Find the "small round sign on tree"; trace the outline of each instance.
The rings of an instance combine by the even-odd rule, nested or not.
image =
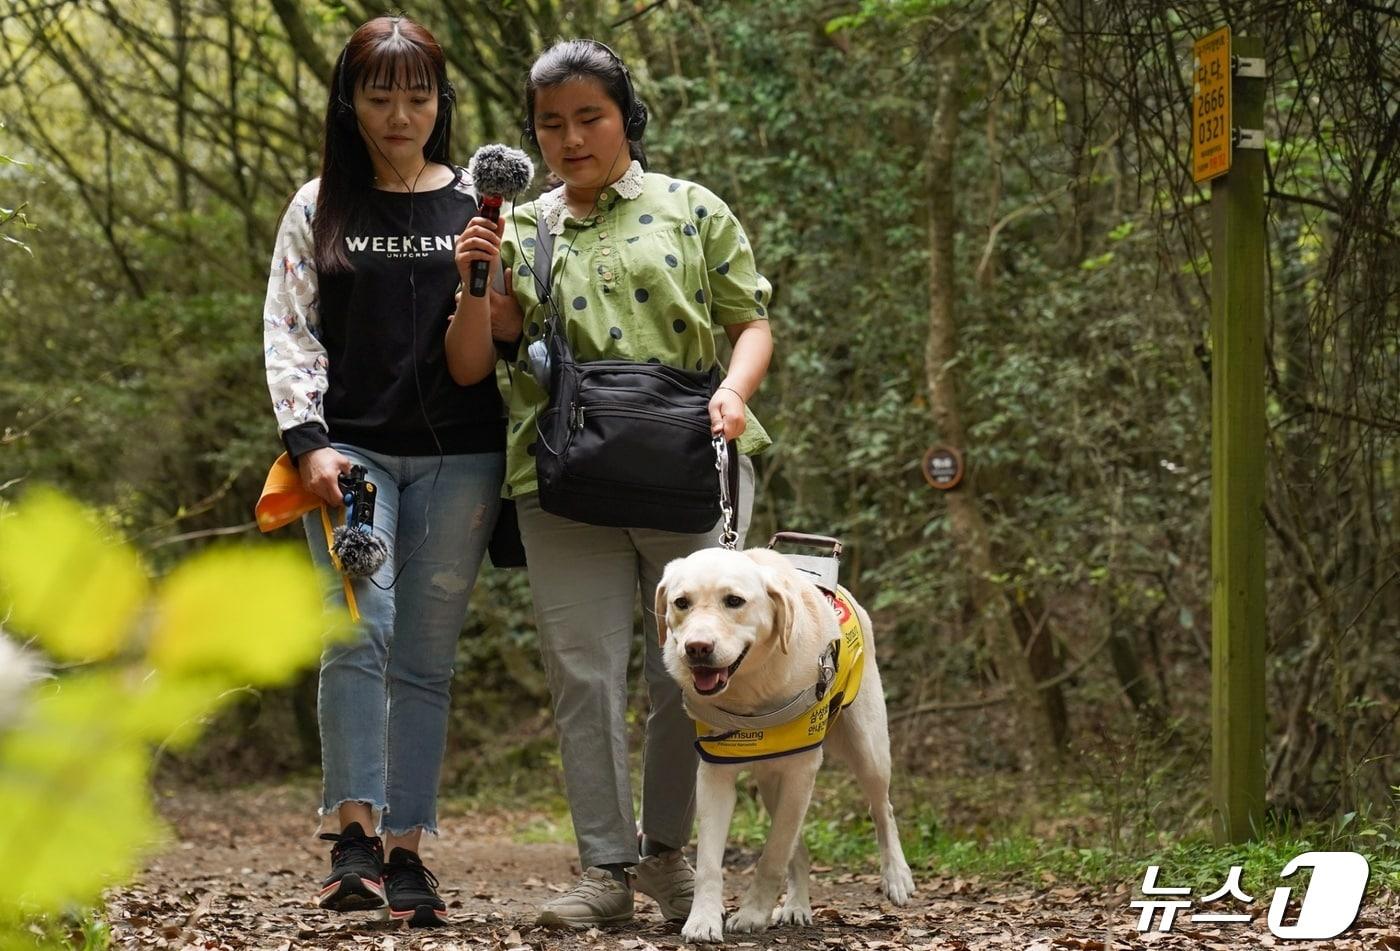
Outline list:
[[[956,487],[962,480],[964,472],[964,464],[961,452],[954,448],[946,446],[935,446],[930,448],[923,458],[921,470],[926,481],[935,489],[950,490]]]

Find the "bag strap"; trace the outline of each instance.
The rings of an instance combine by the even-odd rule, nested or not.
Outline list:
[[[544,216],[540,214],[538,200],[536,200],[536,244],[532,267],[532,278],[536,286],[537,296],[545,310],[545,323],[550,333],[562,331],[562,317],[551,292],[553,257],[553,236],[546,226]]]
[[[546,312],[546,322],[548,323],[552,301],[550,293],[550,279],[552,275],[552,253],[553,237],[545,228],[543,219],[537,218],[536,244],[534,256],[530,263],[531,275],[536,287],[537,296]],[[505,294],[504,272],[497,267],[492,277],[492,286],[499,293]],[[540,277],[542,260],[545,264],[543,272],[544,280]]]

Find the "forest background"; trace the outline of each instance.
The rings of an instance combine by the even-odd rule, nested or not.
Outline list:
[[[1394,7],[1360,0],[1215,3],[1068,0],[448,1],[405,5],[444,42],[458,94],[455,159],[490,141],[518,144],[522,76],[533,54],[558,36],[598,36],[625,56],[653,117],[645,140],[653,169],[707,183],[739,212],[774,288],[775,365],[754,405],[777,443],[760,461],[752,544],[783,528],[837,535],[848,545],[842,578],[875,615],[900,778],[896,789],[917,860],[1104,874],[1210,830],[1210,386],[1208,193],[1189,176],[1191,40],[1226,22],[1267,46],[1268,795],[1276,836],[1363,848],[1399,875],[1400,717],[1400,256],[1397,252],[1400,28]],[[379,6],[285,0],[4,0],[0,7],[0,474],[0,506],[39,483],[55,484],[93,506],[160,568],[215,540],[259,544],[250,509],[279,444],[262,373],[260,312],[275,227],[291,193],[316,173],[329,67],[348,33]],[[524,575],[485,569],[460,648],[445,790],[473,802],[558,796],[555,750]],[[316,774],[315,676],[287,689],[252,692],[212,723],[198,747],[161,757],[162,776],[190,783],[268,782]],[[920,475],[920,459],[934,443],[961,447],[970,471],[956,492],[935,492]],[[816,806],[818,849],[843,850],[854,798],[839,792]]]

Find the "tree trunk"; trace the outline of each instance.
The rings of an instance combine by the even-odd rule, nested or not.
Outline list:
[[[1134,605],[1114,606],[1120,599],[1110,592],[1105,612],[1108,628],[1107,649],[1119,686],[1139,716],[1151,718],[1160,716],[1164,711],[1152,694],[1148,678],[1138,651],[1135,634],[1139,628]],[[1145,627],[1153,625],[1159,609],[1153,609],[1141,623]]]
[[[1056,89],[1065,110],[1064,132],[1069,158],[1068,176],[1071,183],[1070,193],[1072,217],[1067,238],[1063,245],[1066,266],[1074,267],[1087,256],[1089,236],[1093,228],[1092,203],[1094,188],[1088,174],[1092,161],[1088,153],[1089,127],[1088,65],[1084,50],[1085,38],[1092,26],[1086,20],[1086,5],[1084,0],[1069,0],[1064,13],[1072,21],[1061,43],[1061,64]]]
[[[955,147],[959,129],[958,97],[959,38],[954,34],[943,43],[938,70],[938,93],[929,144],[927,185],[930,258],[930,306],[926,361],[927,388],[934,429],[943,441],[964,450],[968,449],[953,365],[957,354],[955,307],[957,296],[954,247],[958,226],[953,188]],[[1011,618],[1007,597],[992,580],[994,570],[989,532],[978,507],[973,473],[967,472],[958,488],[944,494],[952,531],[966,570],[973,604],[975,630],[996,660],[999,674],[1012,685],[1015,708],[1036,741],[1027,745],[1037,762],[1056,749],[1050,719],[1036,689],[1032,669]]]
[[[1069,737],[1068,707],[1060,682],[1050,683],[1063,674],[1063,666],[1054,635],[1050,628],[1049,613],[1040,597],[1034,593],[1018,592],[1010,615],[1023,653],[1026,657],[1034,683],[1047,684],[1038,688],[1039,700],[1054,750],[1062,750],[1068,745]]]

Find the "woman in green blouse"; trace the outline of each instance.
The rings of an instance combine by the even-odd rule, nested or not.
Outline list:
[[[620,58],[592,39],[558,43],[535,60],[526,83],[526,134],[563,185],[512,212],[501,247],[508,293],[491,298],[497,321],[518,320],[523,336],[520,353],[542,333],[545,322],[533,269],[538,218],[555,240],[548,281],[576,359],[650,361],[702,371],[717,364],[713,327],[722,328],[732,345],[731,364],[709,406],[713,431],[737,442],[741,454],[740,545],[752,509],[753,469],[748,457],[767,448],[771,441],[746,405],[763,380],[773,349],[766,315],[772,287],[757,271],[744,229],[724,202],[702,185],[646,171],[641,145],[647,116]],[[684,920],[689,913],[694,872],[680,852],[691,836],[696,768],[693,725],[683,709],[680,692],[664,668],[650,605],[666,562],[718,544],[719,526],[701,535],[592,526],[546,513],[538,505],[535,468],[536,416],[548,400],[529,372],[518,372],[511,388],[505,495],[516,499],[583,877],[573,889],[543,905],[540,924],[584,928],[631,918],[634,888],[654,898],[666,919]],[[639,844],[628,768],[627,677],[635,602],[641,592],[648,697]]]

